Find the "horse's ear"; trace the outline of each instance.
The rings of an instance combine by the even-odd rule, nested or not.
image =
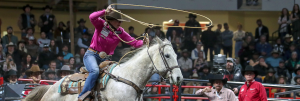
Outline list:
[[[160,44],[158,45],[162,45],[163,43],[163,41],[157,36],[155,36],[155,40]]]

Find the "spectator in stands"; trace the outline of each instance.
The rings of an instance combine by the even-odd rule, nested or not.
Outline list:
[[[216,32],[215,30],[217,39],[214,41],[216,41],[215,50],[214,49],[215,54],[220,54],[220,52],[222,45],[222,40],[221,36],[222,32],[221,30],[222,28],[222,24],[218,24],[217,27]]]
[[[299,86],[300,84],[300,75],[298,75],[293,79],[295,83],[295,86]],[[295,96],[297,97],[295,98],[299,98],[300,96],[299,92],[298,94],[297,92]],[[291,96],[294,96],[294,93],[291,93]],[[290,89],[293,90],[295,89]]]
[[[274,68],[275,72],[275,77],[277,78],[281,75],[285,76],[288,81],[290,81],[292,77],[288,69],[287,67],[286,69],[285,62],[284,61],[280,61],[279,63],[279,67],[278,68]],[[291,82],[286,82],[289,83]]]
[[[200,69],[206,65],[207,66],[208,66],[208,62],[206,60],[203,55],[204,52],[203,51],[199,51],[198,57],[199,58],[195,59],[193,68],[194,67],[196,69],[198,70],[196,71],[200,71]]]
[[[243,69],[241,63],[240,62],[240,58],[238,56],[236,59],[235,57],[236,67],[239,68],[241,71]]]
[[[195,94],[197,90],[198,91],[200,88],[185,88],[183,94]],[[187,83],[186,86],[201,86],[199,82],[191,81]],[[193,79],[197,80],[199,77],[196,71],[194,74],[193,72],[193,76],[192,74],[191,79]],[[199,101],[197,100],[190,100],[186,99],[188,100],[183,100],[186,101]]]
[[[202,51],[203,54],[200,56],[204,56],[200,58],[206,59],[205,58],[205,52],[204,54],[203,50],[201,50],[202,46],[202,43],[200,42],[198,42],[196,47],[191,53],[191,59],[194,60],[198,59],[199,58],[198,55],[199,57],[199,52]]]
[[[26,34],[25,36],[22,36],[22,39],[27,42],[29,38],[30,37],[34,37],[33,29],[31,28],[27,28],[26,31],[25,35]]]
[[[279,76],[277,85],[278,84],[282,84],[283,85],[290,84],[287,82],[287,78],[283,75],[282,75],[280,76]],[[288,89],[282,88],[273,88],[271,92],[274,93],[284,92]],[[289,95],[280,95],[280,97],[286,97]]]
[[[177,30],[173,30],[170,36],[167,37],[168,39],[171,43],[175,43],[176,37],[179,37],[181,36],[178,36],[177,32],[175,31]]]
[[[35,26],[37,23],[37,22],[34,15],[31,13],[31,11],[33,7],[28,4],[24,6],[23,5],[23,9],[24,13],[21,14],[18,20],[18,26],[22,32],[21,35],[21,37],[25,37],[27,33],[26,32],[27,29],[30,28],[33,30],[34,30]]]
[[[297,53],[300,53],[298,49],[296,49],[296,45],[295,44],[291,44],[289,47],[289,50],[285,51],[284,58],[284,60],[289,60],[291,57],[293,52],[295,52],[299,55],[297,55],[297,60],[299,56],[300,58],[300,54]]]
[[[23,60],[22,63],[22,69],[20,70],[25,71],[27,70],[31,68],[29,67],[31,67],[33,63],[31,55],[28,54]]]
[[[83,63],[83,58],[86,51],[84,48],[81,48],[79,52],[79,53],[76,54],[78,57],[75,58],[75,62],[78,63]],[[114,55],[116,55],[117,52],[116,51]],[[115,56],[111,57],[113,58]],[[121,58],[121,57],[122,56],[118,57]],[[113,60],[115,59],[113,59],[111,59]],[[116,60],[118,60],[117,58]],[[120,43],[121,43],[121,42],[120,41]],[[117,48],[116,47],[116,49],[117,49]]]
[[[239,56],[238,53],[241,48],[242,50],[243,39],[245,36],[245,31],[243,31],[243,29],[241,28],[243,28],[241,24],[238,24],[238,30],[234,32],[234,34],[233,38],[236,42],[235,43],[235,57],[238,57]]]
[[[40,50],[41,52],[45,44],[50,45],[50,39],[47,39],[46,37],[46,33],[45,32],[41,32],[40,34],[41,36],[42,37],[37,40],[38,45],[39,43]]]
[[[257,64],[252,67],[256,70],[257,70],[257,75],[255,79],[256,81],[261,82],[262,82],[262,77],[266,75],[267,74],[267,70],[274,67],[270,66],[272,65],[266,63],[264,58],[262,57],[261,56],[255,64]]]
[[[279,52],[280,56],[284,56],[284,51],[285,53],[284,47],[281,41],[281,38],[277,38],[275,41],[275,43],[273,45],[273,50],[275,50]]]
[[[22,54],[27,54],[28,51],[26,47],[25,46],[25,42],[26,41],[22,40],[18,42],[18,49],[21,53]]]
[[[182,37],[183,35],[183,29],[180,27],[168,27],[166,34],[166,37],[169,38],[173,36],[173,32],[174,34],[175,32],[177,37]],[[180,23],[179,20],[174,20],[174,22],[173,26],[179,26]],[[174,36],[173,38],[175,38]]]
[[[259,51],[261,55],[265,57],[270,55],[271,51],[272,51],[272,47],[266,40],[266,36],[262,35],[260,38],[260,42],[256,44],[256,50],[258,53]]]
[[[6,72],[10,70],[14,70],[17,71],[17,67],[14,61],[13,60],[12,56],[9,54],[8,53],[6,60],[3,64],[3,71]]]
[[[12,59],[16,65],[17,69],[17,72],[20,73],[21,71],[21,61],[23,60],[21,60],[23,56],[22,55],[19,50],[15,49],[15,44],[13,42],[9,42],[11,43],[7,44],[7,48],[8,50],[6,54],[7,56],[8,54],[12,56]]]
[[[202,29],[200,28],[185,28],[184,31],[184,35],[185,33],[184,37],[188,39],[192,39],[190,38],[194,35],[197,35],[199,38],[202,31]],[[189,14],[188,18],[190,19],[185,23],[185,26],[196,27],[201,27],[199,22],[197,21],[196,20],[197,16],[192,14]]]
[[[260,19],[259,18],[256,22],[258,26],[255,31],[255,41],[257,41],[263,34],[266,38],[266,42],[269,42],[269,31],[268,27],[267,27],[262,24],[262,20]]]
[[[253,36],[247,35],[243,38],[243,41],[242,48],[244,48],[248,47],[250,43],[254,43],[254,41]]]
[[[175,43],[172,44],[174,50],[177,55],[178,60],[181,56],[181,51],[183,47],[183,43],[182,45],[180,37],[176,37]]]
[[[68,34],[67,31],[63,28],[67,26],[62,22],[62,21],[58,23],[58,27],[55,29],[54,34],[54,39],[59,40],[62,42],[69,42],[69,40],[64,40],[64,37],[66,33],[68,36],[69,32]]]
[[[64,58],[63,60],[64,55],[61,53],[60,52],[57,56],[57,59],[55,60],[56,62],[56,69],[61,69],[61,68],[64,64]]]
[[[240,58],[240,63],[242,67],[244,67],[250,62],[251,64],[250,60],[253,58],[255,59],[251,61],[253,62],[252,63],[259,57],[259,53],[256,52],[255,47],[255,43],[253,42],[249,44],[241,54],[239,58]],[[255,57],[251,57],[256,53],[257,55]]]
[[[279,66],[279,62],[283,60],[280,56],[279,58],[279,52],[275,50],[274,50],[271,52],[272,56],[267,58],[266,59],[266,63],[271,65],[273,68],[277,68]]]
[[[154,27],[155,35],[162,39],[163,39],[167,38],[165,37],[165,33],[160,29],[163,27],[157,26]],[[159,25],[158,23],[157,25]]]
[[[269,68],[267,72],[267,74],[263,81],[263,83],[267,83],[276,84],[278,82],[277,79],[274,74],[277,73],[272,69],[274,68]]]
[[[198,72],[199,76],[199,79],[208,80],[211,75],[212,77],[212,74],[210,72],[210,67],[209,67],[205,65],[206,66],[204,66],[201,68],[199,74]],[[208,83],[201,84],[204,86],[208,86],[212,84],[209,83]]]
[[[90,35],[86,32],[82,34],[82,37],[78,39],[77,44],[79,47],[79,48],[83,48],[88,49],[91,42],[91,38],[89,37]]]
[[[57,23],[55,15],[51,14],[52,7],[49,6],[49,5],[45,5],[47,6],[43,7],[43,10],[46,12],[40,16],[39,21],[39,26],[41,29],[40,33],[41,32],[45,32],[47,38],[49,39],[53,39],[53,31],[56,29]]]
[[[291,84],[294,84],[292,85],[299,83],[295,80],[297,76],[300,76],[300,68],[299,67],[295,69],[294,68],[293,76],[292,74]],[[300,81],[299,84],[300,86]]]
[[[55,59],[55,54],[49,51],[49,45],[47,44],[45,44],[43,48],[43,50],[39,55],[39,60],[38,58],[39,63],[43,70],[47,70],[49,67],[49,65],[50,61]]]
[[[198,39],[196,35],[194,35],[193,37],[192,35],[192,40],[193,44],[191,46],[195,47],[196,49],[196,45],[199,41],[200,42],[202,41]]]
[[[87,32],[88,30],[89,29],[85,26],[86,20],[85,20],[82,18],[78,21],[77,22],[79,25],[75,30],[74,40],[76,40],[75,43],[77,43],[77,40],[82,37],[82,34]]]
[[[287,33],[284,37],[284,43],[283,41],[284,51],[287,51],[288,50],[290,45],[294,43],[291,41],[292,36],[288,34]]]
[[[28,70],[25,72],[25,73],[28,78],[28,79],[32,79],[33,81],[30,83],[35,84],[39,84],[41,79],[41,76],[43,72],[44,71],[40,70],[39,66],[35,65],[33,66]]]
[[[258,65],[260,62],[260,58],[262,58],[258,52],[255,52],[252,56],[252,57],[249,61],[249,65],[253,67],[256,65]],[[264,60],[263,62],[265,62]]]
[[[282,40],[285,35],[286,37],[286,34],[290,34],[292,33],[290,23],[291,23],[290,16],[289,12],[287,8],[283,8],[281,12],[281,15],[278,20],[279,28],[279,36]]]
[[[233,81],[244,82],[245,80],[245,79],[241,74],[241,69],[237,67],[234,59],[232,58],[227,58],[226,71],[224,74],[225,78],[227,78],[228,81]],[[237,94],[239,90],[238,89],[242,86],[234,85],[230,85],[231,87],[229,88],[233,89],[235,94]]]
[[[75,62],[75,58],[73,57],[71,57],[68,62],[69,64],[69,66],[71,70],[75,70],[76,68]]]
[[[297,65],[300,64],[300,62],[298,58],[296,57],[298,57],[298,53],[296,52],[292,52],[291,58],[287,60],[286,60],[285,64],[286,62],[286,67],[288,68],[290,73],[292,73],[295,68],[296,70]]]
[[[134,38],[135,38],[139,37],[135,34],[134,33],[134,28],[135,27],[131,26],[128,28],[129,34],[130,36]]]
[[[34,43],[37,42],[33,40],[35,40],[34,37],[29,37],[28,44],[27,46],[26,44],[26,47],[28,54],[32,56],[32,60],[36,60],[37,57],[39,53],[39,46]]]
[[[224,23],[224,27],[225,31],[223,31],[221,35],[222,39],[223,48],[224,54],[225,55],[229,57],[232,57],[232,50],[233,46],[232,48],[233,43],[232,45],[233,32],[229,30],[229,26],[228,23]]]
[[[191,69],[192,69],[192,60],[188,58],[188,50],[186,49],[185,48],[182,52],[182,56],[184,57],[181,57],[178,61],[178,63],[182,71],[183,77],[185,78],[189,78]]]
[[[6,60],[6,55],[3,48],[2,44],[0,44],[0,62],[4,62],[2,61]]]
[[[17,45],[18,39],[18,37],[14,35],[13,34],[13,28],[10,26],[8,26],[7,29],[7,35],[3,36],[2,39],[2,44],[6,46],[8,44],[11,42],[15,45]]]
[[[300,12],[299,5],[298,4],[294,4],[293,9],[291,13],[290,20],[291,18],[292,23],[293,37],[294,35],[293,40],[296,40],[300,38],[300,29],[299,31],[300,24],[299,15],[300,17]]]
[[[211,30],[213,26],[213,25],[211,26],[210,25],[212,24],[208,24],[205,26],[209,26],[211,27],[208,27],[206,31],[203,32],[201,38],[201,42],[203,43],[204,49],[205,54],[207,54],[205,58],[205,59],[209,59],[207,58],[208,54],[208,48],[210,51],[209,50],[210,55],[209,53],[210,59],[210,61],[213,61],[213,51],[216,44],[216,41],[212,41],[213,39],[217,39],[217,36],[215,32]]]
[[[56,72],[52,70],[47,70],[45,73],[47,81],[48,80],[58,80],[55,74],[56,74]],[[51,85],[51,84],[50,83],[50,85]]]
[[[51,70],[57,72],[61,67],[58,69],[57,70],[57,66],[56,61],[50,61],[49,66],[50,67],[46,70]]]
[[[51,40],[50,43],[49,47],[50,51],[56,54],[60,53],[59,52],[59,47],[56,45],[55,40]]]
[[[18,76],[17,71],[13,70],[10,70],[6,72],[4,76],[4,80],[6,83],[7,84],[18,84],[19,83],[18,80]]]
[[[71,70],[69,66],[70,65],[64,65],[61,69],[57,71],[57,75],[59,80],[66,76],[74,73],[74,70]]]
[[[70,53],[68,49],[68,45],[64,44],[66,45],[63,45],[62,50],[62,52],[64,56],[64,61],[67,62],[68,62],[71,57],[74,57],[72,53]]]

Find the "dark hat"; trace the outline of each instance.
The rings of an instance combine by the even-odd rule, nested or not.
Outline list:
[[[70,72],[70,74],[74,73],[74,71],[70,69],[70,66],[68,65],[63,65],[61,69],[57,71],[57,75],[59,76],[63,70],[64,71]]]
[[[242,72],[243,77],[244,76],[246,71],[251,71],[255,73],[255,77],[256,77],[258,73],[257,70],[256,70],[251,66],[249,65],[248,64]]]
[[[294,71],[295,74],[298,75],[297,72],[299,69],[300,71],[300,68],[296,68]]]
[[[204,67],[201,67],[199,71],[201,71],[202,73],[203,69],[207,69],[210,70],[210,67],[206,65],[202,66]]]
[[[50,9],[51,11],[52,7],[48,5],[47,5],[41,9],[44,9],[42,10],[49,9]]]
[[[29,70],[25,71],[25,73],[27,76],[31,76],[29,75],[34,72],[39,72],[41,74],[45,71],[41,70],[40,69],[38,65],[33,65]]]
[[[294,77],[294,80],[297,84],[297,79],[300,78],[300,75],[298,75]]]
[[[16,75],[18,77],[17,71],[13,70],[10,70],[6,72],[4,78],[5,81],[8,82],[10,82],[8,80],[9,76],[14,75]]]
[[[43,47],[44,48],[49,48],[49,45],[48,44],[44,44]]]
[[[267,73],[275,73],[275,71],[271,68],[269,69],[268,69]]]
[[[224,23],[223,26],[228,25],[228,23]]]
[[[186,18],[197,18],[197,16],[193,14],[188,14],[190,15]]]
[[[56,72],[52,70],[50,70],[50,69],[46,71],[45,73],[46,77],[48,74],[55,74]]]
[[[8,31],[8,29],[12,29],[13,31],[13,27],[12,26],[8,26],[7,29]]]
[[[19,41],[18,44],[23,43],[25,44],[26,43],[23,39]]]
[[[10,46],[14,46],[16,45],[12,42],[8,42],[10,43],[6,45],[6,47]]]
[[[67,26],[63,23],[65,22],[60,21],[58,25],[60,24],[64,25],[62,26],[65,27]]]
[[[24,12],[26,8],[29,7],[31,11],[33,8],[33,7],[28,4],[24,6],[22,7],[24,8],[22,8]]]
[[[223,81],[223,85],[227,83],[227,78],[225,78],[225,76],[221,74],[213,74],[209,77],[209,81],[212,85],[214,81],[217,80],[222,80]]]
[[[85,23],[87,21],[82,18],[78,21],[77,22],[78,24],[82,22]]]
[[[63,53],[61,52],[60,51],[57,55],[58,58],[59,56],[64,57]]]
[[[106,19],[111,20],[115,20],[129,22],[131,21],[126,17],[122,16],[121,14],[114,11],[111,11],[110,13],[106,15]],[[118,12],[121,12],[119,9]],[[105,15],[103,18],[104,20]]]

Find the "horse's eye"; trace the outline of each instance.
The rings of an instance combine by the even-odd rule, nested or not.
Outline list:
[[[170,55],[168,54],[165,55],[166,58],[170,58]]]

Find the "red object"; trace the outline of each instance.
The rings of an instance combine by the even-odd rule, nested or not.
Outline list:
[[[174,94],[173,92],[173,100],[176,101],[177,101],[178,97],[177,93],[178,91],[178,87],[174,85],[173,90]]]
[[[0,80],[0,85],[3,85],[3,77],[1,77]]]
[[[183,97],[185,96],[181,97],[181,99],[197,99],[208,100],[208,98],[206,97]],[[170,99],[170,96],[162,96],[160,97],[148,97],[151,98],[157,98],[166,99]],[[175,101],[175,100],[174,99],[174,101]]]
[[[251,81],[248,88],[247,83],[246,81],[245,84],[241,87],[240,92],[238,96],[239,101],[267,101],[267,97],[265,87],[260,83],[256,81],[252,81],[252,83]]]

